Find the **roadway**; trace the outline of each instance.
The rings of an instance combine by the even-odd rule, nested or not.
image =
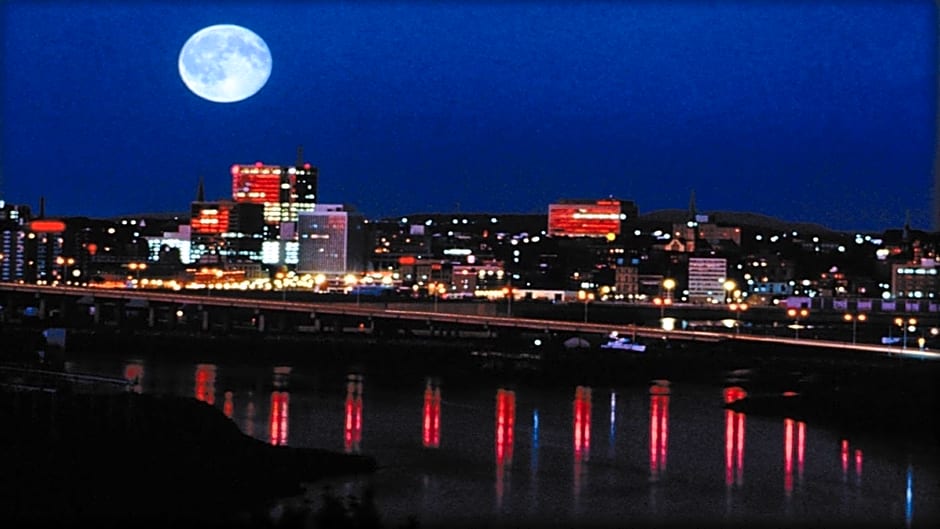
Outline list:
[[[780,345],[875,353],[894,356],[907,356],[940,361],[940,352],[913,348],[890,347],[878,344],[863,344],[838,341],[748,334],[744,332],[725,332],[686,330],[666,330],[656,327],[602,323],[593,323],[564,320],[494,315],[480,315],[448,312],[446,304],[440,304],[439,310],[405,310],[351,302],[318,303],[303,301],[277,300],[215,296],[204,294],[192,294],[184,291],[164,292],[155,290],[107,289],[89,287],[53,286],[0,283],[0,292],[27,294],[35,297],[48,296],[60,296],[91,299],[97,301],[148,303],[247,309],[264,312],[304,313],[313,316],[343,316],[363,319],[410,322],[422,322],[428,325],[493,329],[512,329],[524,331],[606,335],[612,332],[647,339],[663,339],[710,343],[733,341],[757,344]]]

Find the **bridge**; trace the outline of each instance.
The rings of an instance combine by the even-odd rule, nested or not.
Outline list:
[[[708,343],[728,342],[863,352],[940,360],[940,352],[914,347],[889,346],[841,341],[751,334],[734,330],[723,332],[680,329],[671,330],[631,323],[606,323],[498,315],[492,310],[481,310],[479,304],[447,305],[434,303],[434,310],[405,303],[364,303],[348,301],[317,302],[282,299],[262,299],[205,293],[171,292],[143,289],[107,289],[91,287],[54,286],[0,283],[0,322],[29,318],[51,327],[59,323],[120,326],[140,326],[151,329],[188,327],[206,332],[248,329],[258,332],[374,332],[378,329],[393,329],[434,336],[498,336],[505,333],[548,333],[578,335],[607,335],[612,332],[644,339]]]

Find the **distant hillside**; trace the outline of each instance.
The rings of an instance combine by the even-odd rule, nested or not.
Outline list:
[[[843,235],[844,232],[837,231],[815,223],[795,222],[784,221],[776,218],[760,214],[748,212],[713,211],[704,213],[708,216],[710,221],[722,224],[733,224],[746,228],[773,231],[781,231],[792,230],[823,235]],[[679,209],[668,209],[655,211],[640,215],[640,220],[650,222],[684,222],[688,217],[688,211]]]

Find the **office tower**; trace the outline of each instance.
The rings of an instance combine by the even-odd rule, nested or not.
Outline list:
[[[313,211],[299,213],[298,228],[299,244],[298,271],[311,273],[342,274],[350,272],[362,272],[364,268],[365,254],[365,234],[364,217],[348,206],[329,204],[318,204]]]

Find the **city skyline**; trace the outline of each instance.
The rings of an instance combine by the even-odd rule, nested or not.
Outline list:
[[[914,228],[931,229],[933,170],[936,146],[937,58],[934,2],[890,2],[848,6],[721,3],[709,5],[526,3],[507,5],[473,2],[442,6],[417,3],[346,5],[331,3],[181,7],[156,3],[134,6],[33,4],[13,1],[0,8],[4,30],[3,130],[0,199],[34,205],[44,195],[49,215],[106,217],[135,213],[186,211],[203,176],[208,198],[226,198],[233,163],[291,164],[297,144],[305,146],[305,159],[320,169],[320,202],[352,204],[371,218],[423,211],[542,213],[557,199],[612,196],[637,203],[641,212],[686,208],[693,188],[701,211],[751,211],[788,221],[817,223],[838,230],[879,230],[903,225],[908,211]],[[267,85],[246,101],[218,105],[189,93],[175,70],[181,46],[197,30],[216,23],[240,24],[259,34],[271,49],[274,67]]]

